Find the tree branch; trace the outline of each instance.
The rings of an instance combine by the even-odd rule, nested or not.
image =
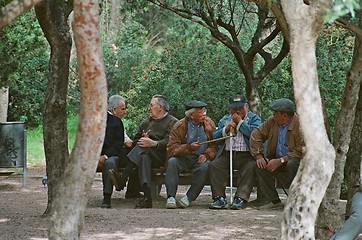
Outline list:
[[[27,10],[31,9],[33,6],[42,1],[43,0],[13,0],[2,9],[0,11],[0,28],[2,28],[8,25],[24,12]]]
[[[345,28],[351,31],[356,34],[356,36],[361,42],[362,38],[362,33],[361,28],[347,21],[341,17],[335,21],[336,24]]]

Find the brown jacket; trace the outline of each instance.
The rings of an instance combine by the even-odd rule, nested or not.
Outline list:
[[[254,158],[257,159],[261,157],[264,151],[264,147],[263,143],[267,141],[267,146],[266,157],[270,158],[275,157],[276,153],[276,147],[278,139],[278,125],[275,121],[273,116],[271,116],[261,125],[254,130],[251,135],[250,140],[250,151]],[[287,144],[288,150],[287,155],[282,157],[287,161],[293,158],[302,158],[303,154],[303,149],[305,145],[300,127],[298,116],[295,113],[288,127],[286,136],[287,138]]]
[[[186,156],[191,154],[192,152],[186,142],[188,130],[188,118],[186,117],[177,122],[173,127],[169,136],[169,140],[167,146],[167,160],[171,157],[178,156]],[[209,143],[206,149],[203,154],[210,160],[214,159],[217,152],[217,148],[214,142],[213,143]],[[213,130],[209,132],[206,132],[209,140],[213,139],[212,138],[212,133],[215,129],[215,124],[211,118],[206,117],[204,125],[209,124],[212,126]]]

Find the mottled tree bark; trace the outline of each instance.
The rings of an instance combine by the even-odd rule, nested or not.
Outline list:
[[[31,9],[31,8],[42,0],[13,0],[7,5],[2,9],[0,11],[0,28],[1,28],[8,25],[25,11]]]
[[[43,112],[43,130],[44,146],[46,161],[46,170],[48,178],[48,203],[45,215],[53,213],[53,200],[58,196],[56,196],[60,181],[64,175],[64,170],[69,161],[67,124],[66,103],[68,89],[69,63],[72,43],[68,21],[68,17],[72,10],[72,6],[66,1],[44,1],[36,6],[36,13],[38,20],[51,49],[51,53],[49,63],[49,70],[47,90],[45,96]]]
[[[284,220],[282,224],[282,239],[314,239],[314,226],[318,211],[318,207],[322,200],[334,169],[334,163],[335,153],[333,147],[329,141],[324,124],[321,96],[319,91],[317,70],[315,50],[316,46],[316,42],[323,25],[323,12],[329,7],[330,1],[314,1],[309,5],[305,5],[302,1],[294,0],[282,0],[281,2],[283,11],[289,27],[290,47],[292,66],[292,72],[296,105],[304,138],[306,144],[305,151],[305,155],[300,164],[299,170],[290,188],[290,193],[284,211]]]
[[[342,102],[341,109],[337,117],[335,128],[334,141],[334,146],[336,153],[335,166],[335,170],[319,210],[319,216],[317,224],[317,237],[324,239],[330,237],[330,234],[344,221],[344,217],[340,213],[338,208],[339,204],[341,185],[344,178],[344,172],[345,164],[351,138],[352,129],[355,121],[356,106],[358,101],[362,76],[362,28],[351,24],[340,18],[337,23],[353,31],[356,36],[355,41],[354,52],[351,66],[346,75],[347,76],[345,89],[342,98]],[[355,161],[358,161],[354,164],[359,166],[359,155]],[[361,127],[360,129],[355,129],[356,132],[361,131]],[[357,127],[356,122],[355,127]]]
[[[98,1],[94,0],[74,0],[74,19],[72,24],[77,52],[81,93],[81,101],[80,120],[77,131],[75,146],[71,154],[70,161],[65,170],[64,178],[59,185],[58,196],[54,201],[54,213],[51,218],[51,222],[49,232],[49,239],[79,239],[84,221],[84,212],[96,169],[105,133],[107,101],[107,89],[104,68],[99,30],[99,8]]]
[[[356,109],[354,124],[351,135],[351,140],[347,156],[347,171],[348,191],[347,198],[348,200],[346,210],[346,217],[350,216],[351,201],[350,201],[356,191],[357,191],[360,184],[360,158],[362,155],[362,147],[361,149],[362,143],[362,87],[360,87],[358,103]]]

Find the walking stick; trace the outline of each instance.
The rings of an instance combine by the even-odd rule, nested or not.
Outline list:
[[[232,147],[233,145],[232,140],[233,142],[232,133],[232,126],[230,129],[229,135],[230,133],[230,204],[234,203],[233,202],[233,170],[232,153]]]

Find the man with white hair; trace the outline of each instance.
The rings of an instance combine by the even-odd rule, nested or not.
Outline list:
[[[179,179],[179,173],[187,169],[192,169],[192,183],[185,196],[178,201],[178,205],[183,208],[189,207],[187,206],[198,197],[204,186],[208,173],[209,162],[214,159],[217,150],[215,143],[203,144],[201,143],[212,139],[212,133],[215,129],[215,124],[210,118],[206,116],[206,108],[207,104],[203,102],[193,100],[185,104],[185,113],[186,117],[178,121],[174,126],[170,134],[169,141],[167,147],[168,165],[165,178],[165,182],[167,194],[167,199],[166,208],[173,209],[177,207],[176,200],[176,195]]]

